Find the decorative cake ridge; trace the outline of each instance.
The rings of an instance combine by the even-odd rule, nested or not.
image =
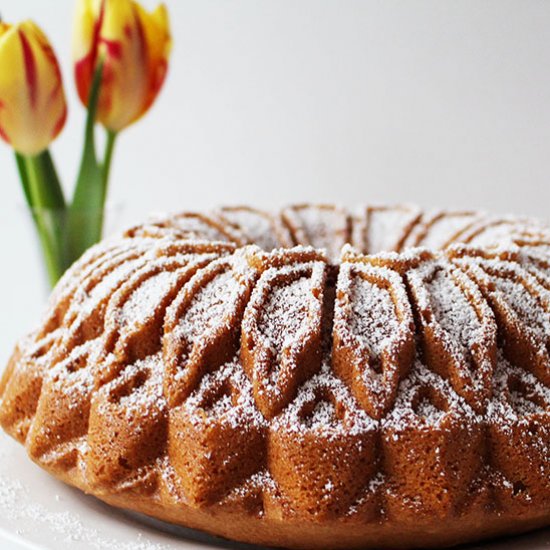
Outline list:
[[[358,514],[367,522],[420,514],[457,515],[485,498],[484,505],[505,510],[525,509],[527,501],[550,506],[548,451],[550,443],[550,230],[540,222],[492,218],[479,213],[443,213],[422,214],[414,208],[368,209],[359,231],[358,215],[337,207],[300,205],[274,216],[250,208],[221,209],[208,215],[185,213],[138,226],[93,248],[66,274],[53,294],[43,326],[17,347],[1,383],[0,424],[25,445],[32,458],[49,470],[91,490],[180,500],[194,507],[247,505],[251,514],[276,517],[343,518]],[[369,255],[368,246],[383,233],[367,234],[385,216],[396,216],[395,233],[387,236],[397,249]],[[440,242],[443,250],[404,247],[425,242]],[[335,473],[317,471],[323,460],[334,463]],[[261,250],[252,240],[276,245],[273,250]],[[435,226],[441,229],[441,236],[429,236]],[[413,484],[424,475],[422,490]],[[325,242],[326,254],[314,247]]]

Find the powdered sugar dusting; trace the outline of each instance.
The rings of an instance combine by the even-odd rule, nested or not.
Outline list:
[[[392,298],[388,290],[359,277],[354,277],[350,290],[350,299],[352,306],[349,329],[358,336],[374,357],[379,357],[382,351],[396,335],[399,329],[395,308]]]
[[[534,276],[529,273],[522,264],[495,259],[484,259],[482,256],[458,260],[457,263],[476,280],[482,284],[486,290],[501,306],[508,309],[508,317],[515,317],[521,321],[524,333],[529,336],[534,346],[538,346],[543,354],[548,352],[550,344],[550,292],[543,287]]]
[[[137,324],[142,321],[155,312],[162,299],[176,281],[178,276],[178,272],[162,271],[152,277],[146,279],[130,297],[124,304],[120,312],[119,318],[122,323]]]
[[[342,210],[335,207],[313,206],[305,206],[286,210],[285,213],[290,222],[299,241],[303,244],[310,244],[316,248],[325,249],[329,257],[334,259],[338,258],[342,246],[346,243],[348,236],[348,219],[346,213]]]
[[[270,251],[281,245],[273,231],[273,220],[269,214],[263,214],[247,208],[229,208],[223,210],[222,215],[228,220],[239,228],[248,238],[249,242],[256,244],[264,250]]]
[[[204,376],[198,389],[186,401],[184,406],[192,417],[199,409],[205,413],[211,422],[221,422],[233,428],[239,428],[247,430],[253,427],[260,427],[265,426],[266,422],[264,418],[255,406],[251,384],[237,359],[225,364],[213,373],[208,373]]]
[[[127,418],[132,418],[136,413],[148,416],[150,418],[156,417],[166,406],[166,402],[163,392],[163,364],[161,352],[138,361],[126,368],[116,380],[113,385],[118,386],[130,383],[134,380],[143,380],[143,382],[138,384],[134,384],[134,388],[130,391],[125,392],[118,400],[118,405],[124,412]],[[111,388],[106,387],[107,391]]]
[[[259,322],[260,331],[273,349],[281,353],[295,341],[296,335],[306,322],[308,315],[308,308],[307,304],[308,298],[311,294],[311,282],[309,277],[303,276],[287,284],[274,287],[270,293],[268,300],[265,304]]]
[[[475,213],[458,213],[450,212],[443,214],[427,228],[427,231],[422,240],[416,244],[435,249],[439,249],[447,245],[456,236],[474,222],[479,215]]]
[[[484,328],[472,306],[470,301],[447,270],[437,268],[430,277],[425,281],[433,313],[437,322],[451,337],[447,340],[454,350],[464,361],[467,357],[470,349],[478,342],[483,341],[483,335]]]
[[[541,302],[518,281],[507,278],[495,277],[493,280],[498,290],[518,315],[529,326],[540,334],[546,335],[547,339],[550,338],[550,311],[545,311]]]
[[[440,426],[448,419],[459,419],[463,423],[469,422],[478,423],[482,421],[467,404],[462,397],[455,393],[449,382],[430,370],[424,365],[417,361],[409,376],[401,382],[395,406],[391,412],[383,422],[383,426],[392,432],[399,432],[414,426],[426,428]]]
[[[312,429],[319,428],[319,427],[335,429],[338,423],[338,420],[336,412],[336,408],[332,402],[328,401],[319,401],[314,407],[310,415],[303,419],[303,423],[304,427]]]
[[[189,341],[193,341],[198,335],[206,333],[214,324],[230,321],[226,317],[240,289],[240,284],[235,278],[231,270],[227,270],[216,276],[203,287],[198,292],[193,298],[187,310],[178,325],[177,334],[185,337]]]
[[[485,246],[506,245],[512,245],[518,240],[530,239],[534,236],[539,235],[544,226],[537,220],[527,219],[523,220],[514,218],[505,218],[501,220],[491,220],[485,223],[481,223],[479,228],[469,240],[470,244],[481,247]]]
[[[302,433],[311,431],[328,438],[339,437],[345,434],[354,435],[369,432],[375,429],[377,423],[361,409],[344,384],[331,373],[331,369],[328,364],[324,364],[320,372],[309,380],[301,387],[295,400],[290,404],[282,415],[274,420],[273,428],[293,432]]]
[[[130,275],[134,271],[143,264],[144,261],[139,255],[136,259],[128,258],[123,262],[108,273],[100,280],[98,284],[94,286],[89,295],[89,299],[86,300],[82,306],[81,313],[86,314],[92,313],[96,308],[99,303],[109,297]]]
[[[177,215],[173,217],[168,217],[168,224],[189,235],[189,237],[194,238],[205,239],[211,241],[225,241],[229,238],[213,224],[201,215],[185,214],[183,215]]]
[[[494,377],[494,397],[489,406],[486,417],[486,422],[494,424],[515,424],[522,423],[528,426],[534,418],[550,420],[550,388],[543,384],[532,374],[511,364],[500,351]]]
[[[368,216],[368,229],[367,246],[369,254],[372,254],[384,251],[394,251],[402,239],[406,237],[406,231],[418,214],[416,210],[403,207],[397,207],[393,208],[375,208],[370,210]]]

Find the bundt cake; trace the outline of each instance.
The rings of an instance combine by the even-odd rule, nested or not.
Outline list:
[[[536,220],[492,216],[478,212],[423,212],[414,207],[365,207],[353,212],[330,205],[296,205],[273,214],[245,207],[226,207],[205,214],[190,212],[154,218],[90,249],[65,275],[51,296],[48,311],[39,328],[18,344],[0,382],[0,425],[25,447],[31,458],[51,474],[110,504],[240,541],[292,548],[412,548],[439,547],[550,526],[550,226]]]

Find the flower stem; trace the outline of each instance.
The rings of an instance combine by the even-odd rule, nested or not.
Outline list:
[[[35,156],[26,156],[15,154],[25,194],[37,231],[40,240],[49,280],[52,286],[56,283],[67,267],[66,262],[64,242],[65,203],[62,191],[49,152],[46,151]]]
[[[104,159],[102,169],[103,167],[103,178],[104,200],[105,201],[107,193],[109,177],[116,138],[118,134],[111,130],[106,130],[107,137],[106,146]]]
[[[30,210],[32,211],[34,207],[34,199],[31,193],[28,175],[27,173],[25,157],[16,151],[15,153],[16,162],[25,197]]]
[[[69,215],[70,260],[74,261],[79,258],[86,249],[100,240],[102,232],[103,212],[105,199],[103,170],[97,159],[94,130],[103,72],[103,65],[101,61],[95,72],[90,92],[85,132],[84,148],[80,167]]]

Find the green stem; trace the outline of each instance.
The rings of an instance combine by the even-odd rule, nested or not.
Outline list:
[[[72,210],[84,210],[91,207],[97,207],[101,195],[98,191],[101,189],[100,181],[97,181],[97,176],[101,174],[101,170],[97,160],[94,129],[95,125],[95,119],[99,97],[103,69],[103,65],[101,62],[94,75],[90,91],[84,138],[84,147],[72,203]],[[92,205],[89,201],[93,201]]]
[[[26,201],[29,207],[32,211],[34,208],[34,200],[32,196],[30,191],[29,180],[27,173],[25,160],[24,156],[17,152],[15,154],[16,162]]]
[[[104,160],[102,168],[103,168],[103,180],[104,198],[104,202],[106,199],[109,179],[112,160],[116,139],[118,134],[111,130],[106,130],[107,137],[106,146]]]
[[[43,208],[62,210],[66,208],[65,199],[53,161],[48,150],[47,149],[35,156],[27,156],[19,153],[15,153],[17,164],[27,201],[30,207]]]
[[[96,151],[94,130],[103,72],[103,64],[101,61],[95,72],[90,92],[88,107],[88,113],[86,121],[84,149],[69,215],[70,261],[76,261],[86,249],[100,240],[101,236],[103,220],[103,213],[105,198],[105,185],[102,166],[98,163]]]
[[[38,156],[43,170],[48,181],[48,203],[50,207],[62,210],[66,209],[66,202],[59,178],[52,158],[48,149],[46,150]]]
[[[102,185],[100,190],[101,194],[100,201],[101,205],[95,216],[95,220],[97,233],[96,234],[97,240],[101,239],[103,234],[103,230],[105,215],[105,208],[111,165],[117,134],[116,132],[110,130],[106,130],[106,136],[107,136],[104,156],[104,160],[101,166],[101,181]]]
[[[54,180],[52,175],[53,165],[50,154],[46,151],[35,156],[29,156],[17,155],[17,162],[26,196],[41,244],[49,280],[52,287],[61,276],[66,268],[63,243],[64,231],[65,203],[58,179]]]

